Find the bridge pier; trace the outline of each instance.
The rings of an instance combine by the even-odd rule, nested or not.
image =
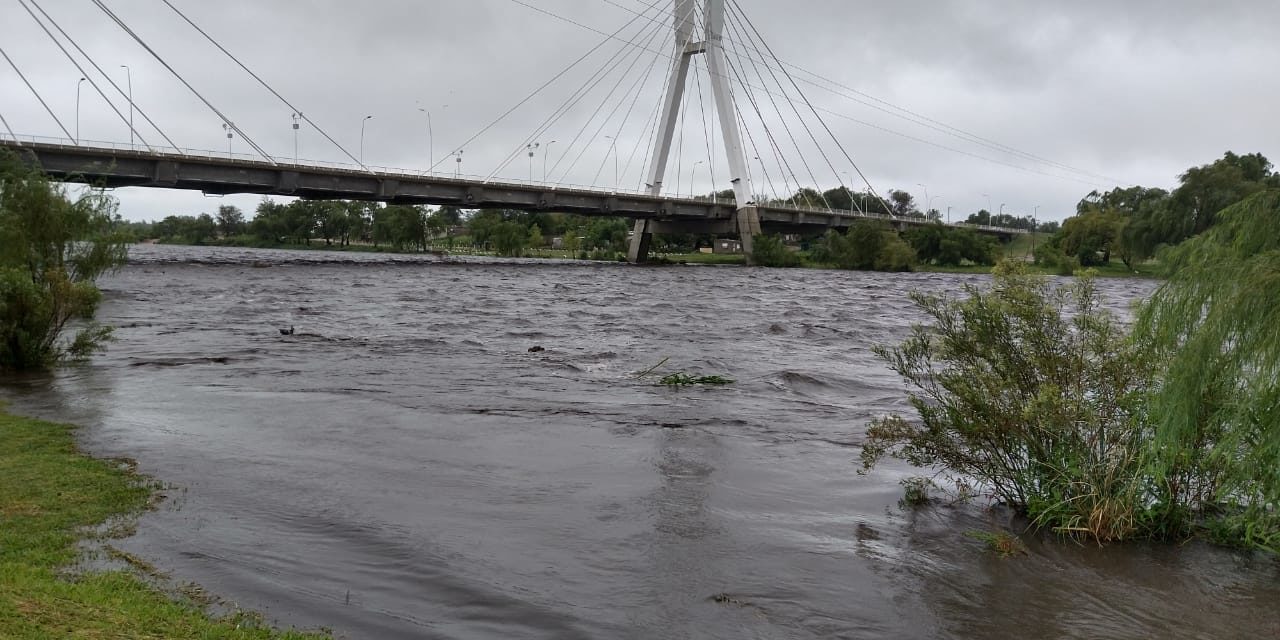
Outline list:
[[[653,224],[651,220],[646,218],[636,218],[627,258],[629,263],[638,264],[648,261],[653,232],[652,230]]]
[[[735,225],[748,266],[754,264],[754,238],[762,233],[759,211],[755,205],[741,207],[735,214]]]

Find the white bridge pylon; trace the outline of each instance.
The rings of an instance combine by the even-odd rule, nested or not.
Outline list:
[[[731,182],[738,208],[735,217],[735,227],[750,262],[754,236],[760,233],[759,216],[748,174],[746,155],[737,125],[736,110],[730,85],[723,43],[723,33],[725,21],[725,0],[705,0],[704,10],[705,30],[702,41],[695,40],[695,0],[674,0],[675,55],[670,79],[662,107],[662,113],[647,186],[653,196],[660,196],[693,56],[705,53],[716,112],[729,164]],[[644,261],[648,254],[652,235],[659,226],[657,221],[642,218],[636,220],[628,254],[629,262],[636,263]]]

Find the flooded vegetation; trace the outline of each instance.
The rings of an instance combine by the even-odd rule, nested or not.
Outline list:
[[[1273,557],[1206,545],[1075,544],[1050,535],[1024,534],[1028,523],[982,499],[954,504],[921,495],[918,506],[903,502],[903,482],[919,472],[894,459],[858,475],[867,422],[909,408],[901,380],[871,349],[902,342],[922,316],[907,293],[955,294],[985,276],[698,267],[635,268],[621,265],[154,246],[137,248],[125,270],[104,279],[99,321],[118,327],[111,351],[80,367],[5,379],[3,395],[14,412],[81,424],[84,443],[95,454],[136,458],[139,469],[172,487],[169,500],[140,520],[134,537],[114,543],[120,550],[286,626],[325,627],[352,638],[839,637],[896,638],[1045,637],[1273,637],[1280,633],[1280,566]],[[1105,306],[1122,314],[1156,287],[1150,281],[1115,279],[1096,282]],[[674,374],[732,380],[733,384],[655,384]]]

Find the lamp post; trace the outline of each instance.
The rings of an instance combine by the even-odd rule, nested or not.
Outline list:
[[[690,189],[690,199],[694,199],[694,182],[696,171],[697,166],[705,162],[700,160],[693,163],[691,168]]]
[[[918,183],[918,187],[919,185],[924,190],[926,206],[926,215],[927,213],[929,198],[928,190],[926,185],[922,183]]]
[[[951,223],[951,214],[952,206],[948,205],[947,210],[947,224],[950,225]]]
[[[999,208],[999,216],[1003,216],[1003,210],[1006,205],[1005,203],[1001,203],[1000,207]]]
[[[1038,226],[1038,213],[1039,205],[1036,205],[1033,210],[1033,225],[1031,231],[1031,248],[1032,254],[1034,257],[1035,245],[1035,236]]]
[[[982,194],[982,196],[986,198],[988,202],[987,212],[989,214],[992,207],[992,203],[989,194]]]
[[[618,161],[618,157],[616,151],[616,144],[617,140],[612,136],[603,136],[611,141],[609,151],[613,152],[615,163],[615,179],[614,192],[617,192],[619,184]]]
[[[292,126],[294,136],[295,158],[295,164],[299,162],[298,155],[298,139],[300,126],[299,122],[304,115],[300,112],[296,112],[291,115],[293,121]]]
[[[543,154],[543,183],[545,184],[547,181],[547,157],[549,154],[549,147],[557,142],[556,140],[552,140],[544,145]]]
[[[429,167],[434,166],[434,149],[432,120],[430,111],[419,106],[418,110],[426,115],[428,130],[429,158],[428,165]]]
[[[460,149],[450,154],[450,156],[455,157],[455,179],[460,178],[460,170],[463,159],[463,150]]]
[[[937,194],[928,199],[925,214],[927,219],[929,212],[933,211],[932,202],[941,196]]]
[[[852,176],[850,172],[844,171],[846,172],[842,172],[845,176],[849,178],[849,186],[844,188],[847,190],[850,200],[850,207],[849,209],[851,213],[853,212],[855,207],[852,188],[853,180]],[[862,212],[865,213],[865,210]]]
[[[360,147],[360,164],[363,165],[363,156],[364,140],[365,126],[368,120],[372,119],[373,115],[366,115],[362,120],[361,128]]]
[[[131,80],[131,69],[126,65],[119,65],[126,70],[127,79],[128,95],[130,110],[129,116],[130,142],[131,149],[133,148],[135,136],[133,123],[134,107]]]
[[[232,156],[232,147],[233,131],[231,127],[228,123],[224,122],[222,125],[226,137],[228,141],[228,154],[229,160]]]
[[[528,153],[528,162],[529,182],[533,183],[533,160],[536,151],[542,144],[536,142],[525,145]]]
[[[80,143],[80,101],[81,85],[86,79],[85,77],[81,77],[77,83],[76,93],[75,122],[75,135],[76,139],[75,142],[78,146]]]

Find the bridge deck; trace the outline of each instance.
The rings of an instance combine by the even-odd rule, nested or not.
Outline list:
[[[731,222],[736,205],[729,201],[530,183],[498,181],[401,170],[281,163],[223,155],[154,151],[0,139],[0,148],[17,151],[33,159],[48,173],[59,180],[88,183],[110,188],[131,186],[197,190],[211,194],[259,194],[321,199],[371,200],[399,204],[453,205],[462,208],[493,208],[656,219],[669,231],[732,231]],[[882,220],[897,226],[930,224],[925,220],[846,211],[766,205],[758,207],[762,226],[769,232],[817,232],[824,228],[843,228],[863,219]],[[1009,236],[1027,231],[977,225],[951,224],[983,233]]]

